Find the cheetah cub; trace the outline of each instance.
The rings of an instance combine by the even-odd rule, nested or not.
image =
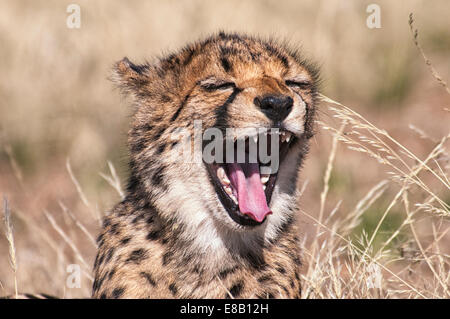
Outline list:
[[[130,152],[130,174],[126,196],[104,219],[102,231],[98,238],[98,252],[94,267],[93,298],[298,298],[301,292],[298,230],[296,226],[298,173],[313,133],[314,112],[317,98],[316,86],[318,74],[317,69],[285,44],[244,35],[219,33],[151,63],[136,65],[125,58],[116,64],[114,77],[119,86],[134,100],[135,108],[128,140]],[[270,156],[263,161],[264,151]]]

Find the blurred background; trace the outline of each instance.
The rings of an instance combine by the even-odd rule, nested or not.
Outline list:
[[[368,29],[366,7],[375,1],[302,0],[152,1],[74,1],[0,0],[0,195],[7,198],[12,216],[17,262],[16,276],[11,266],[4,229],[0,226],[0,295],[13,293],[15,275],[19,291],[48,293],[62,297],[89,297],[91,284],[89,271],[95,257],[95,246],[92,241],[99,229],[99,217],[120,200],[120,194],[101,174],[111,176],[109,160],[124,188],[127,176],[127,158],[126,137],[131,108],[108,79],[112,65],[125,56],[136,63],[162,55],[218,30],[235,31],[279,37],[303,48],[305,55],[316,61],[322,68],[322,93],[358,112],[375,125],[387,131],[420,158],[426,157],[437,141],[450,132],[450,95],[433,77],[414,43],[408,23],[408,16],[413,11],[421,45],[443,80],[450,80],[450,1],[376,1],[381,10],[381,28]],[[343,218],[376,183],[388,176],[388,169],[367,156],[338,145],[334,168],[330,176],[326,215],[340,202],[337,218]],[[308,182],[301,200],[302,207],[315,217],[319,211],[319,200],[331,147],[332,135],[318,128],[318,135],[313,139],[311,153],[301,173],[301,183]],[[396,190],[388,190],[361,217],[360,224],[353,231],[353,236],[372,232]],[[390,237],[405,216],[394,207],[381,226],[377,240]],[[66,283],[66,266],[72,263],[82,264],[83,273],[82,288],[68,289]],[[77,3],[81,9],[81,27],[72,29],[67,27],[67,5]],[[405,231],[389,246],[392,253],[401,255],[410,235]],[[339,124],[325,105],[319,107],[318,119],[338,128]],[[310,236],[314,220],[301,216],[301,230],[309,246],[314,238]],[[433,237],[433,229],[425,218],[419,232],[425,242]],[[449,237],[444,233],[440,248],[443,254],[450,254]],[[450,203],[449,189],[436,188],[442,199]],[[422,138],[410,125],[424,131],[429,138]],[[448,218],[436,221],[448,229]]]

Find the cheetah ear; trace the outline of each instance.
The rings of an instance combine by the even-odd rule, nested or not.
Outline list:
[[[148,64],[138,65],[134,64],[125,56],[121,61],[117,62],[114,68],[114,74],[113,81],[121,88],[126,92],[133,93],[139,95],[143,94],[149,82],[149,77],[148,72],[150,67]]]

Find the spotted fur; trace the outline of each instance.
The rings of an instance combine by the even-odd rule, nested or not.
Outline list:
[[[300,261],[298,231],[296,224],[298,172],[308,148],[308,141],[313,134],[313,123],[316,100],[317,69],[285,44],[238,34],[219,33],[151,63],[135,64],[125,58],[115,65],[115,80],[124,92],[132,96],[135,108],[128,139],[130,154],[130,174],[126,198],[104,218],[102,230],[98,238],[98,252],[94,267],[93,298],[296,298],[300,296],[301,287],[299,275]],[[179,163],[178,151],[187,141],[181,137],[175,139],[173,133],[179,126],[193,131],[193,120],[202,120],[203,129],[211,127],[272,127],[273,123],[254,103],[254,98],[268,93],[285,94],[294,99],[294,108],[282,123],[298,137],[281,165],[270,205],[273,212],[262,224],[254,227],[242,226],[232,220],[219,200],[204,163]]]

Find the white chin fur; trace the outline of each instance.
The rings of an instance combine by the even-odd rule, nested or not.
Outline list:
[[[279,170],[276,184],[273,191],[270,207],[274,214],[268,216],[264,223],[255,227],[244,227],[233,221],[221,203],[209,178],[207,171],[203,164],[185,163],[169,164],[174,169],[166,171],[166,181],[169,185],[168,190],[155,196],[155,204],[162,216],[174,218],[187,229],[183,234],[184,239],[192,243],[192,248],[201,253],[214,251],[218,264],[228,252],[231,245],[243,249],[251,249],[251,246],[256,245],[259,239],[264,238],[266,242],[275,239],[278,234],[278,230],[293,213],[293,208],[295,204],[295,185],[290,185],[291,178],[296,165],[296,154],[291,150],[283,161]]]

